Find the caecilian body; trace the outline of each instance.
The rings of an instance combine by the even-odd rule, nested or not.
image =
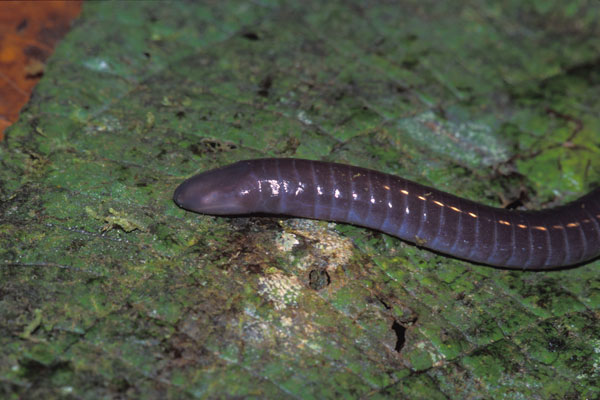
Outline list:
[[[375,229],[448,255],[486,265],[524,269],[550,269],[582,263],[600,255],[600,189],[595,190],[577,200],[563,206],[537,211],[516,211],[482,205],[390,174],[343,164],[288,158],[269,158],[243,161],[199,174],[183,182],[175,191],[174,200],[181,208],[201,213],[216,215],[231,215],[261,213],[293,216],[344,222]]]

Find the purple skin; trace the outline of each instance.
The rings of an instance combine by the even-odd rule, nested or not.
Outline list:
[[[272,158],[241,161],[227,166],[199,174],[184,181],[175,191],[174,200],[177,205],[187,210],[210,215],[273,214],[336,221],[371,228],[450,256],[486,265],[513,269],[546,270],[576,265],[600,256],[600,189],[595,190],[579,199],[563,206],[539,211],[514,211],[482,205],[402,178],[372,170],[342,164],[287,158]]]

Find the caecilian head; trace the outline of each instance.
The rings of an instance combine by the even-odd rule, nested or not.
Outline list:
[[[205,214],[220,215],[246,214],[255,212],[258,199],[258,194],[255,189],[256,185],[252,178],[250,162],[242,161],[237,163],[198,174],[186,180],[175,189],[173,200],[180,207],[192,211]]]

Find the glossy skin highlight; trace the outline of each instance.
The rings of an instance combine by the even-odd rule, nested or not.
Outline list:
[[[342,164],[287,158],[272,158],[241,161],[227,166],[199,174],[183,182],[174,193],[174,203],[185,209],[199,213],[215,215],[232,215],[260,213],[285,215],[343,222],[375,229],[448,255],[486,265],[517,269],[553,269],[582,263],[600,256],[600,189],[595,190],[579,199],[564,206],[538,211],[514,211],[486,206],[395,176],[372,170]]]

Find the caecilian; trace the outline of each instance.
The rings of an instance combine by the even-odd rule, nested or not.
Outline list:
[[[174,192],[174,201],[182,208],[199,213],[217,215],[233,215],[258,213],[275,214],[343,222],[374,229],[433,250],[462,259],[491,266],[525,269],[553,269],[582,263],[600,256],[600,189],[596,189],[581,198],[563,206],[536,211],[516,211],[482,205],[399,177],[363,168],[341,164],[289,158],[269,158],[243,161],[193,176],[182,183]]]

